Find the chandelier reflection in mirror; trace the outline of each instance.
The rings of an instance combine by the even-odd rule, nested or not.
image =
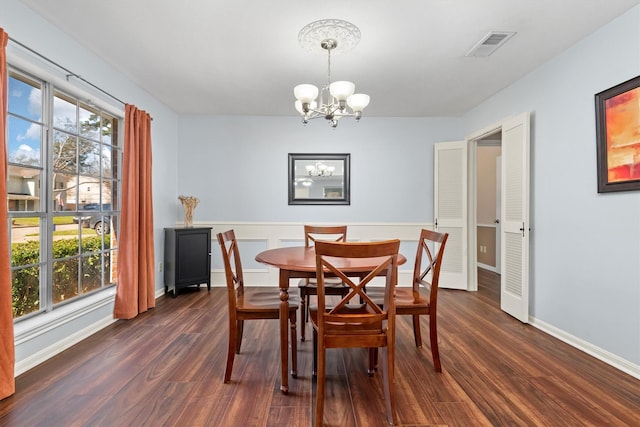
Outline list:
[[[314,181],[312,178],[319,177],[332,177],[335,170],[335,166],[328,165],[318,160],[315,164],[309,164],[305,166],[306,175],[303,177],[295,180],[294,185],[300,184],[306,187],[313,185]]]
[[[316,162],[316,165],[307,165],[305,168],[309,176],[332,176],[335,170],[335,166],[329,166],[321,162]]]
[[[295,86],[294,90],[296,110],[301,114],[303,123],[307,124],[309,120],[324,117],[334,129],[341,117],[350,116],[355,117],[356,121],[360,120],[363,109],[369,104],[370,98],[367,94],[355,93],[355,84],[348,81],[341,81],[331,82],[331,54],[345,52],[357,45],[360,39],[360,30],[354,25],[346,21],[335,19],[324,19],[307,24],[299,33],[298,38],[301,45],[309,51],[326,51],[328,60],[327,73],[327,83],[320,88],[311,84],[302,84]]]

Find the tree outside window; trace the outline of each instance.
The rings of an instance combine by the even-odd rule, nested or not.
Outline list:
[[[16,319],[55,309],[59,305],[112,285],[115,281],[115,261],[119,213],[118,199],[120,182],[119,170],[122,154],[118,141],[120,119],[63,91],[54,88],[51,84],[11,69],[8,81],[8,133],[7,148],[9,161],[7,187],[11,235],[13,314]],[[46,105],[53,105],[52,113],[47,113]]]

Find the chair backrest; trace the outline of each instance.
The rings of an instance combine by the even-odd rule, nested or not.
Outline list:
[[[441,266],[445,247],[448,237],[448,233],[439,233],[434,231],[422,229],[418,244],[413,275],[413,295],[416,300],[420,297],[419,291],[421,285],[426,287],[429,294],[430,305],[435,309],[435,305],[437,300],[438,285]]]
[[[230,311],[235,311],[236,307],[236,301],[237,297],[243,294],[244,290],[243,272],[239,250],[235,235],[234,230],[228,230],[228,231],[217,234],[217,238],[220,245],[224,264]]]
[[[362,346],[376,346],[365,340],[365,334],[379,332],[382,336],[386,330],[395,331],[395,324],[387,324],[395,321],[395,306],[393,294],[397,279],[397,266],[400,241],[396,239],[387,241],[371,242],[331,242],[315,241],[316,261],[316,274],[318,282],[318,334],[325,334],[334,332],[352,340],[347,346],[353,347]],[[336,275],[350,288],[349,293],[336,304],[327,309],[325,298],[324,283],[326,273]],[[385,302],[382,308],[367,296],[363,288],[379,275],[385,276]],[[366,265],[368,269],[357,278],[352,277],[354,265]],[[361,333],[362,339],[357,338]]]
[[[313,246],[317,240],[340,242],[347,242],[347,226],[320,226],[304,225],[305,245],[307,247]]]

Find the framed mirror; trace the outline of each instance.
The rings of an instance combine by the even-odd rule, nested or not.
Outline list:
[[[350,154],[311,154],[289,153],[288,158],[288,205],[350,205]]]

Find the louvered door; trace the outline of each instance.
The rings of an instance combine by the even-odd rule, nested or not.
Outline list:
[[[501,265],[501,309],[523,322],[528,323],[529,293],[529,139],[529,113],[525,113],[503,122],[502,129],[502,220],[501,243],[502,252]]]
[[[436,143],[434,155],[434,228],[439,232],[449,234],[441,268],[439,286],[444,288],[459,289],[467,290],[467,164],[467,142],[456,142]]]

